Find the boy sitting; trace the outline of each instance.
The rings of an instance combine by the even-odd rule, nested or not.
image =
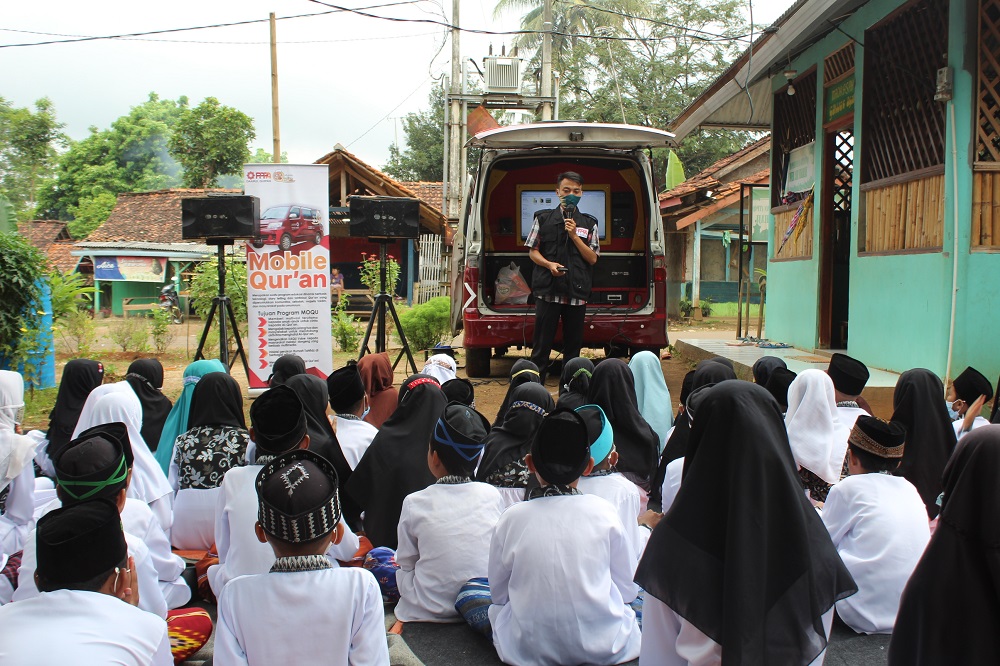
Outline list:
[[[961,439],[963,435],[977,428],[991,424],[988,420],[981,416],[982,408],[986,402],[993,398],[993,387],[987,378],[979,371],[971,367],[967,367],[959,376],[955,378],[948,390],[946,399],[949,404],[949,411],[955,418],[953,425],[957,438]]]
[[[581,477],[577,487],[584,494],[602,497],[615,507],[635,552],[637,565],[650,534],[662,515],[650,509],[640,515],[642,498],[637,486],[616,471],[615,466],[618,460],[618,454],[614,446],[613,428],[600,406],[594,405],[582,405],[575,410],[583,419],[587,427],[591,456],[595,462],[593,469],[589,474]]]
[[[502,662],[523,666],[573,664],[611,665],[633,660],[639,656],[641,636],[633,610],[627,605],[635,599],[639,589],[633,581],[635,554],[613,505],[601,498],[582,494],[576,487],[580,477],[593,469],[585,423],[577,413],[558,408],[543,419],[524,462],[541,485],[529,493],[528,500],[509,507],[500,518],[492,539],[489,563],[489,586],[493,602],[488,613],[495,647]]]
[[[892,632],[902,592],[930,537],[925,507],[915,487],[906,479],[892,475],[904,453],[905,430],[901,425],[866,416],[859,416],[850,434],[847,461],[850,475],[831,488],[822,513],[823,520],[838,552],[858,586],[858,592],[836,603],[836,609],[842,620],[856,632],[870,634]]]
[[[450,403],[435,426],[428,452],[428,467],[437,480],[434,485],[404,498],[398,531],[396,583],[401,597],[394,614],[401,621],[449,622],[462,620],[455,608],[455,598],[468,579],[487,575],[490,540],[504,507],[503,499],[495,487],[472,480],[489,428],[489,422],[483,415],[462,404]]]
[[[268,544],[276,558],[268,573],[236,577],[225,586],[218,605],[218,631],[215,644],[215,661],[220,666],[236,664],[389,664],[382,601],[377,582],[371,574],[359,568],[339,568],[328,559],[327,552],[341,541],[344,534],[337,476],[332,464],[318,454],[302,449],[285,453],[264,466],[256,478],[259,517],[254,527],[258,541]]]

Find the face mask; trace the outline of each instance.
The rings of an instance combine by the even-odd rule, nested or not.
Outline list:
[[[577,195],[571,194],[562,196],[562,202],[564,206],[576,206],[579,204],[581,197]]]
[[[945,405],[951,420],[957,420],[960,416],[959,412],[955,411],[953,408],[953,402],[945,400]]]

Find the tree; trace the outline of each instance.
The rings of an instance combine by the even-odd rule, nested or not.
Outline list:
[[[38,309],[41,294],[39,286],[45,274],[45,257],[18,233],[0,233],[0,365],[6,364],[13,367],[26,360],[32,344],[37,338],[37,327],[40,319]]]
[[[382,168],[387,174],[400,181],[429,181],[438,182],[443,179],[443,158],[444,114],[445,95],[442,87],[434,86],[428,97],[428,109],[417,113],[409,113],[402,119],[405,138],[405,150],[395,143],[389,146],[390,158]]]
[[[272,163],[272,158],[273,152],[270,152],[262,148],[257,148],[253,155],[249,158],[249,163],[259,164]],[[280,163],[289,163],[288,155],[286,151],[281,151]]]
[[[169,142],[170,153],[183,167],[183,182],[186,187],[197,188],[207,188],[215,186],[220,176],[238,173],[250,157],[248,143],[256,137],[252,119],[238,110],[222,105],[215,97],[208,97],[195,108],[185,111],[176,125]]]
[[[35,216],[39,191],[53,175],[58,147],[65,144],[66,138],[60,130],[65,126],[57,121],[53,103],[47,98],[36,100],[34,112],[27,108],[15,108],[6,100],[0,97],[0,191],[12,205],[16,217],[21,220],[30,219]]]

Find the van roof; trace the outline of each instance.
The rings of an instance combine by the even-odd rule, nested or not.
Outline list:
[[[653,128],[622,124],[604,124],[573,121],[551,121],[502,127],[478,133],[468,141],[468,146],[501,149],[514,148],[559,147],[573,146],[580,147],[599,147],[621,149],[637,149],[651,147],[671,147],[676,145],[673,133]]]

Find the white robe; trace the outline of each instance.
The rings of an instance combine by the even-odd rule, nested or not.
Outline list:
[[[666,514],[674,501],[681,485],[685,458],[681,457],[674,460],[668,463],[663,483],[661,487],[661,513]]]
[[[0,553],[12,554],[23,549],[27,536],[34,528],[35,520],[35,480],[33,467],[29,462],[23,470],[11,481],[4,514],[0,517]]]
[[[858,586],[857,593],[836,603],[837,612],[848,626],[860,633],[891,633],[904,587],[931,537],[925,507],[915,487],[905,478],[875,473],[866,473],[847,477],[831,489],[821,515],[837,550]]]
[[[214,662],[217,666],[250,665],[272,666],[276,665],[345,664],[364,666],[388,666],[389,662],[382,598],[376,578],[361,568],[334,568],[325,570],[243,576],[230,581],[219,598],[218,617],[214,647]]]
[[[165,620],[111,596],[100,593],[69,590],[57,590],[41,594],[28,600],[0,608],[0,663],[13,665],[60,666],[64,664],[134,666],[173,666]]]
[[[642,511],[642,495],[636,485],[618,473],[613,473],[605,475],[592,477],[580,477],[577,488],[583,493],[604,498],[615,507],[633,547],[636,557],[636,566],[641,557],[649,538],[650,530],[638,524],[638,518]]]
[[[575,664],[612,665],[638,658],[641,638],[633,610],[627,604],[635,599],[639,589],[633,581],[635,554],[614,507],[604,499],[590,495],[539,497],[508,508],[499,519],[490,548],[489,579],[492,601],[489,612],[495,646],[502,662],[522,666]]]
[[[443,622],[462,621],[454,605],[461,587],[471,578],[487,576],[490,544],[494,528],[505,507],[499,491],[491,485],[478,482],[460,484],[436,484],[404,498],[397,530],[398,538],[396,561],[400,568],[395,574],[400,597],[394,613],[399,621]]]
[[[362,420],[347,419],[337,416],[335,420],[336,435],[346,459],[351,469],[354,470],[378,431],[376,427]]]
[[[969,431],[970,432],[981,427],[991,425],[990,421],[981,416],[976,416]],[[961,439],[967,433],[963,433],[962,429],[964,418],[961,418],[953,422],[953,427],[955,431],[957,439]]]
[[[644,599],[643,610],[643,632],[642,648],[639,660],[639,666],[720,666],[722,662],[722,647],[658,599],[647,593]],[[829,637],[833,619],[833,607],[821,617],[827,637]],[[808,666],[822,666],[825,656],[824,649]]]
[[[258,541],[255,530],[259,506],[254,480],[264,465],[249,465],[230,470],[224,476],[216,507],[215,534],[216,551],[219,557],[219,564],[209,567],[208,576],[210,587],[218,598],[227,582],[238,576],[267,573],[276,559],[270,545]],[[331,558],[344,561],[352,559],[360,544],[358,537],[342,521],[344,536],[339,545],[331,546],[327,553]]]

